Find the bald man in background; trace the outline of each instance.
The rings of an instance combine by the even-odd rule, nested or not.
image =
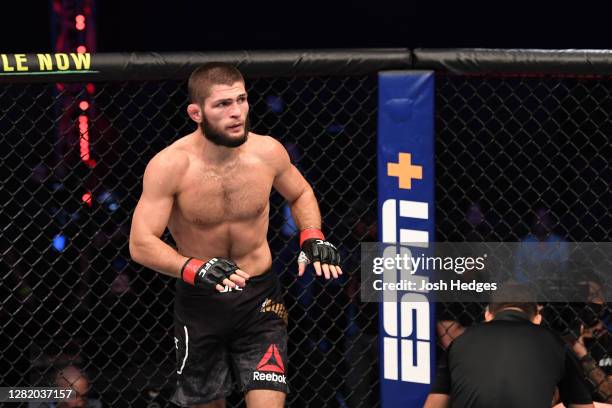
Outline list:
[[[89,390],[89,382],[85,374],[80,369],[73,365],[69,365],[57,371],[54,381],[57,387],[64,389],[72,389],[73,391],[71,398],[60,402],[55,406],[58,408],[84,408],[88,406],[87,401],[87,394]]]

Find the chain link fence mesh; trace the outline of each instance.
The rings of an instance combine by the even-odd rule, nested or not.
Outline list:
[[[2,153],[2,274],[0,368],[3,385],[48,385],[53,383],[57,370],[71,363],[81,369],[91,384],[90,398],[104,406],[168,406],[176,375],[173,335],[173,280],[129,261],[128,241],[131,214],[140,195],[142,177],[146,164],[159,150],[196,128],[186,114],[186,83],[173,81],[115,83],[26,85],[4,85],[0,88]],[[375,178],[376,76],[363,77],[270,79],[249,81],[252,130],[273,135],[285,145],[294,163],[312,184],[319,199],[328,239],[341,245],[346,278],[329,283],[310,276],[297,280],[298,238],[283,200],[275,193],[271,198],[269,241],[275,258],[274,269],[282,281],[290,317],[289,368],[292,393],[288,397],[288,406],[377,406],[376,315],[358,302],[357,285],[348,277],[356,275],[360,240],[375,240],[376,194]],[[85,136],[77,125],[83,112],[89,117],[90,162],[83,161],[80,143]],[[230,398],[230,406],[243,406],[242,395]],[[84,100],[90,104],[85,112],[78,104]]]
[[[176,375],[172,328],[173,280],[130,262],[128,244],[130,217],[141,190],[141,179],[146,163],[162,148],[195,128],[186,115],[186,83],[174,81],[117,83],[24,85],[10,84],[0,86],[1,181],[2,255],[0,370],[3,385],[49,385],[60,367],[74,363],[90,379],[90,399],[101,406],[168,406]],[[609,241],[611,228],[610,182],[612,87],[610,81],[551,78],[437,76],[436,90],[437,150],[437,241],[519,241],[532,232],[537,213],[560,239],[575,241]],[[296,280],[297,238],[285,204],[276,193],[271,198],[269,241],[275,258],[274,269],[283,284],[289,315],[289,380],[292,391],[287,400],[289,407],[378,407],[377,304],[359,303],[359,242],[376,240],[376,139],[377,85],[375,76],[256,79],[249,82],[252,130],[272,135],[284,143],[293,161],[313,186],[320,201],[327,237],[341,248],[345,278],[326,283],[311,276]],[[481,304],[440,304],[438,315],[447,325],[438,327],[440,337],[452,337],[481,317]],[[555,328],[565,335],[586,316],[577,305],[550,306]],[[88,100],[90,163],[82,161],[78,121],[80,100]],[[239,394],[230,398],[228,406],[244,406]]]
[[[603,242],[612,239],[612,169],[610,159],[612,155],[612,81],[581,78],[461,76],[438,75],[436,88],[437,120],[436,147],[437,241],[525,241],[537,239],[549,242]],[[586,304],[546,304],[542,312],[546,323],[572,344],[579,338],[581,328],[593,328],[602,337],[585,340],[590,353],[609,377],[611,373],[609,358],[612,353],[607,327],[612,323],[607,307],[597,304],[602,299]],[[484,305],[472,303],[460,304],[443,304],[438,306],[438,333],[445,346],[467,326],[483,319]],[[585,365],[598,401],[610,401],[612,397],[610,380]],[[596,271],[589,271],[589,281],[602,283]]]

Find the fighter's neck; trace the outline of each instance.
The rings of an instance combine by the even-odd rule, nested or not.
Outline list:
[[[202,158],[208,163],[220,165],[233,162],[243,153],[244,148],[244,144],[237,147],[227,147],[218,145],[205,138],[200,132],[196,132],[195,137],[198,142],[196,145],[197,147],[197,151],[200,152]]]

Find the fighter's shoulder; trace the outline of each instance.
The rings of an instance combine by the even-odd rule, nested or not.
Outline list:
[[[278,140],[271,136],[267,135],[260,135],[251,133],[249,137],[253,143],[253,150],[255,154],[268,163],[277,164],[280,162],[288,161],[288,155],[286,149]]]

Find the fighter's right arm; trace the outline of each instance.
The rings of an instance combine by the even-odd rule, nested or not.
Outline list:
[[[132,259],[136,262],[161,273],[174,277],[180,277],[180,271],[188,258],[181,255],[174,249],[160,239],[167,225],[172,209],[179,182],[188,166],[188,159],[175,155],[166,151],[162,151],[149,162],[145,171],[143,181],[143,191],[133,215],[129,243],[129,248]]]

